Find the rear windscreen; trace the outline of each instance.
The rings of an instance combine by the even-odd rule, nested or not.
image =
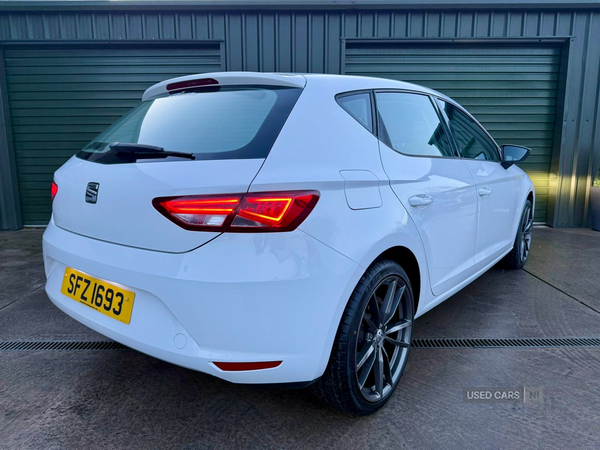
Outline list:
[[[301,92],[299,88],[254,88],[214,87],[169,96],[144,102],[117,121],[83,148],[77,157],[91,161],[110,162],[115,157],[109,145],[115,142],[145,144],[162,147],[166,151],[173,151],[191,153],[199,160],[266,158],[272,146]]]

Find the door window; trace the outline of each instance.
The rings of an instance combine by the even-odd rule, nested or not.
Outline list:
[[[393,149],[404,154],[416,156],[451,157],[455,156],[453,149],[439,117],[429,97],[425,95],[395,92],[378,92],[375,97],[378,111],[380,140]]]
[[[494,161],[500,161],[497,144],[494,142],[481,127],[481,126],[458,108],[453,105],[442,100],[438,99],[439,106],[446,115],[461,154],[464,158]]]

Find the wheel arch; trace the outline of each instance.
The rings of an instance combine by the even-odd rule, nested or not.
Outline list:
[[[533,188],[528,192],[526,199],[527,200],[531,201],[533,209],[534,207],[535,209],[535,196]]]
[[[398,263],[406,272],[412,287],[414,300],[413,310],[415,315],[418,309],[421,291],[422,281],[422,275],[417,258],[409,248],[401,246],[396,246],[386,250],[377,257],[374,262],[380,259],[389,259]]]

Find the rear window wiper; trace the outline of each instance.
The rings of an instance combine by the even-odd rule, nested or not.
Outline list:
[[[113,142],[109,147],[114,151],[117,156],[133,159],[152,159],[165,158],[171,156],[191,159],[194,160],[195,156],[191,153],[164,150],[163,147],[134,143],[127,143]]]

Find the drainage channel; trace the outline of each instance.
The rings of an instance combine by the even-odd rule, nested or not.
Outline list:
[[[466,339],[440,338],[436,339],[414,339],[411,344],[415,348],[432,348],[436,349],[453,348],[552,348],[573,347],[600,348],[600,338],[500,338],[496,339],[486,338],[470,338]],[[115,341],[0,341],[0,351],[70,351],[93,350],[120,350],[129,348]]]
[[[490,338],[453,339],[443,338],[438,339],[413,339],[412,346],[416,348],[549,348],[572,347],[600,347],[600,338],[500,338],[496,339]]]
[[[127,349],[128,347],[113,341],[0,341],[0,351],[52,351],[57,350],[61,351],[70,350],[118,350]]]

